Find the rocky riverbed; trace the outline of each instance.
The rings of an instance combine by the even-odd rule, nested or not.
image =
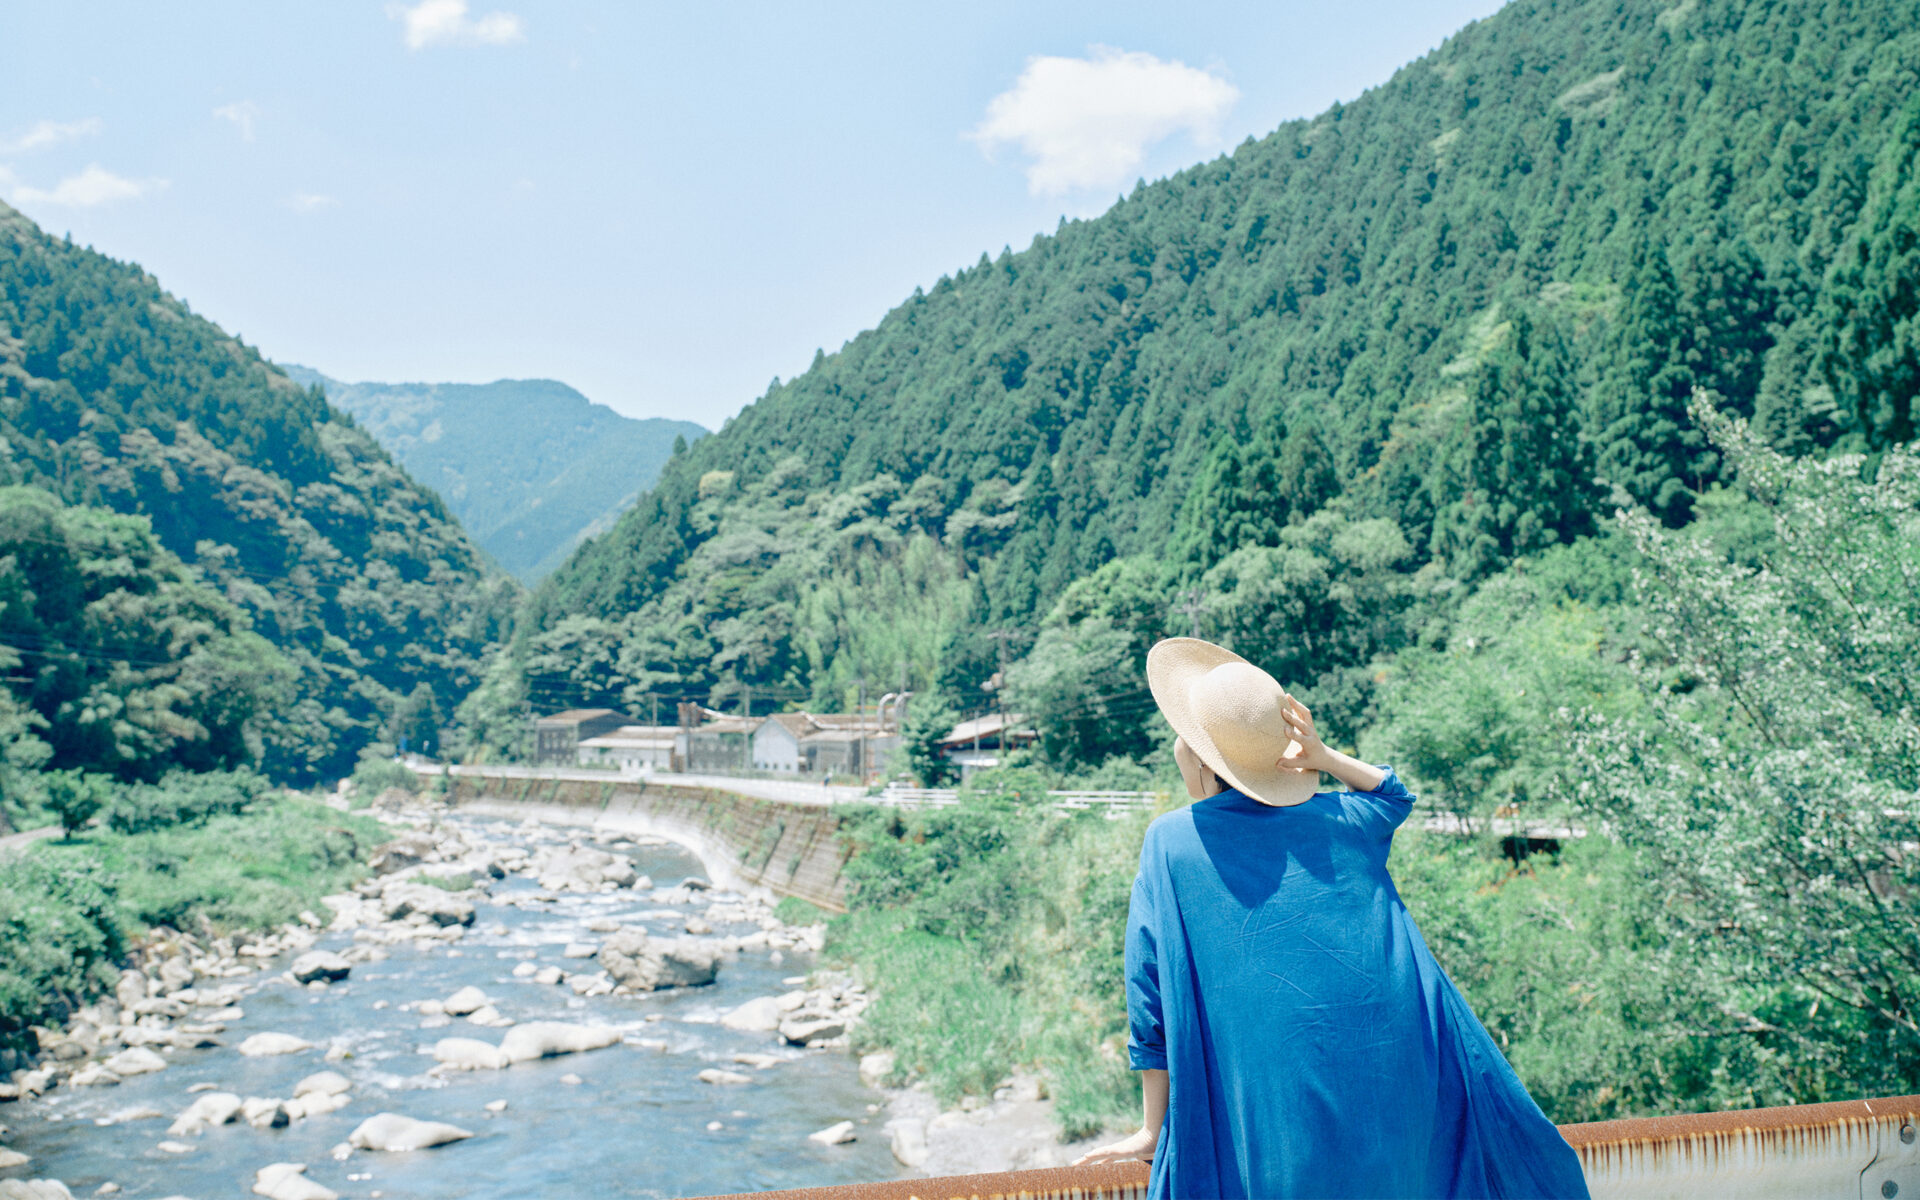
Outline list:
[[[467,819],[415,806],[387,816],[414,827],[376,860],[377,875],[294,926],[242,943],[180,935],[152,940],[109,1000],[80,1011],[63,1031],[41,1030],[42,1055],[0,1087],[5,1136],[0,1196],[48,1179],[78,1195],[461,1196],[541,1194],[563,1184],[596,1194],[664,1196],[893,1177],[900,1170],[881,1131],[884,1098],[862,1084],[843,1044],[866,999],[850,981],[810,970],[823,928],[779,923],[765,899],[712,889],[689,851],[656,839]],[[807,1135],[851,1120],[853,1139],[830,1146]]]
[[[375,876],[275,934],[241,942],[173,933],[149,941],[110,999],[81,1010],[64,1030],[40,1030],[41,1055],[1,1085],[0,1198],[77,1196],[186,1197],[250,1193],[279,1199],[530,1196],[564,1187],[598,1195],[681,1196],[1053,1164],[1076,1152],[1053,1141],[1051,1115],[1037,1080],[1009,1080],[993,1099],[944,1115],[923,1091],[877,1089],[890,1064],[876,1055],[857,1065],[844,1049],[868,999],[852,978],[812,968],[825,927],[783,925],[767,898],[713,889],[690,851],[658,838],[461,817],[421,804],[382,815],[412,828],[374,860]]]

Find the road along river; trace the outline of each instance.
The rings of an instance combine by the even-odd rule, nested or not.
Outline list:
[[[23,1099],[0,1107],[9,1150],[28,1156],[0,1180],[60,1179],[77,1195],[222,1198],[256,1192],[288,1200],[357,1197],[683,1196],[897,1178],[901,1172],[882,1130],[884,1095],[863,1085],[838,1029],[863,1001],[851,985],[812,970],[819,929],[780,926],[762,900],[708,888],[698,858],[673,842],[441,814],[414,836],[421,858],[317,915],[324,928],[263,939],[231,956],[198,942],[166,971],[123,977],[119,1002],[86,1010],[53,1073],[26,1076]],[[632,991],[650,966],[598,952],[615,939],[718,953],[713,983]],[[435,1059],[491,1053],[451,1037],[499,1047],[553,1040],[537,1021],[589,1027],[603,1048],[468,1070]],[[383,1150],[353,1146],[396,1134],[362,1125],[382,1112],[471,1134],[424,1150]],[[342,979],[297,983],[288,969],[317,950],[339,954],[350,968]],[[486,886],[453,892],[419,882],[424,874],[457,886],[466,872]],[[808,1136],[845,1120],[852,1139],[831,1145]],[[394,1121],[401,1137],[448,1133]],[[289,1053],[242,1053],[300,1044]]]

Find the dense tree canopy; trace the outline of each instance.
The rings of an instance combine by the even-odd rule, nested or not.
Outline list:
[[[726,702],[747,691],[824,705],[851,702],[861,685],[937,687],[967,708],[1003,661],[1039,646],[1060,669],[1067,625],[1040,626],[1069,585],[1112,560],[1140,555],[1163,566],[1167,625],[1229,639],[1272,637],[1243,597],[1321,585],[1335,592],[1300,615],[1367,612],[1366,634],[1302,625],[1287,652],[1347,718],[1364,710],[1372,686],[1366,660],[1416,638],[1420,613],[1522,557],[1581,536],[1618,500],[1647,507],[1669,526],[1682,525],[1725,468],[1684,410],[1697,386],[1795,452],[1876,448],[1911,436],[1914,93],[1920,81],[1920,7],[1911,0],[1757,0],[1725,4],[1523,0],[1466,29],[1368,94],[1125,197],[1109,211],[943,279],[668,463],[659,485],[546,583],[488,694],[493,726],[515,708],[667,693]],[[1392,545],[1406,550],[1348,595],[1343,553],[1374,561]],[[1301,638],[1339,647],[1302,660]]]
[[[297,677],[266,750],[269,769],[292,778],[350,769],[359,749],[385,735],[403,699],[424,683],[443,695],[463,694],[477,677],[479,658],[512,601],[512,584],[484,577],[479,553],[433,494],[416,485],[352,422],[168,294],[145,272],[49,236],[13,210],[0,204],[0,482],[40,487],[65,502],[143,516],[160,545],[184,562],[292,664]]]

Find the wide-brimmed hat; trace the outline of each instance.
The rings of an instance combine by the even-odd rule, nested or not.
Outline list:
[[[1149,684],[1158,708],[1175,731],[1216,774],[1238,791],[1270,805],[1289,806],[1305,803],[1318,791],[1319,773],[1282,766],[1279,759],[1295,744],[1281,710],[1288,694],[1272,675],[1223,647],[1195,638],[1170,638],[1153,645],[1146,660]]]

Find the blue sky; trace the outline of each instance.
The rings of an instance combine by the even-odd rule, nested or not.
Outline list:
[[[277,360],[302,363],[347,380],[468,381],[537,376],[562,379],[628,415],[685,417],[713,427],[824,349],[831,352],[919,286],[1071,218],[1098,214],[1138,177],[1157,178],[1371,87],[1460,27],[1501,7],[1498,0],[1273,0],[1269,3],[678,4],[480,0],[29,4],[4,0],[9,85],[0,96],[0,195],[51,231],[144,266],[193,307]]]

